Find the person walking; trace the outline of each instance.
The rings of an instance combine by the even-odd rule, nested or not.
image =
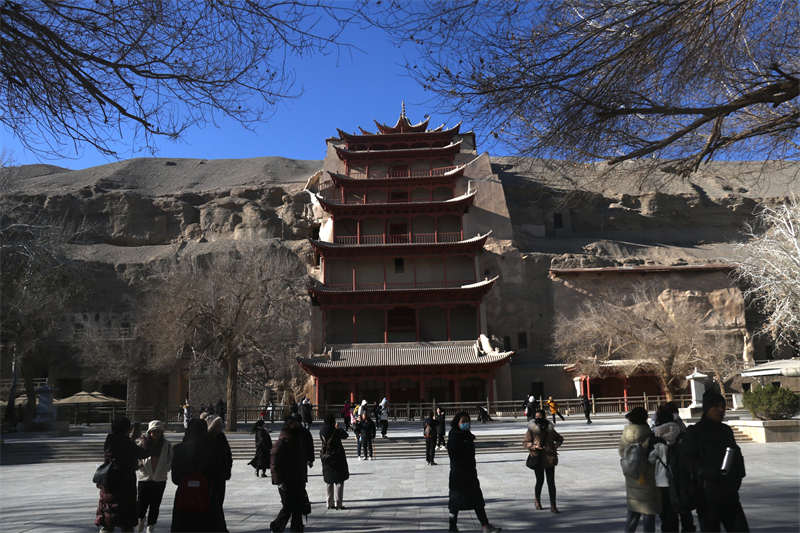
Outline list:
[[[324,418],[324,424],[320,432],[320,438],[322,442],[321,453],[326,458],[321,460],[324,480],[326,484],[327,508],[341,510],[345,509],[343,502],[343,484],[349,477],[349,471],[346,454],[341,440],[349,438],[348,432],[339,427],[333,414],[327,414]]]
[[[530,395],[524,399],[522,403],[523,412],[526,416],[527,421],[530,422],[534,418],[535,406],[535,400],[533,396],[534,395]]]
[[[208,428],[208,433],[216,445],[221,451],[225,464],[224,476],[214,480],[212,490],[212,503],[217,509],[222,521],[223,531],[227,533],[227,529],[224,514],[224,503],[226,488],[226,483],[231,477],[233,459],[231,447],[223,430],[223,419],[219,416],[207,418]]]
[[[350,431],[351,425],[351,415],[352,417],[351,409],[351,403],[348,398],[345,402],[341,412],[343,416],[345,427],[345,431]]]
[[[735,440],[732,429],[728,425],[723,423],[727,406],[724,397],[713,388],[704,392],[702,406],[703,414],[697,423],[688,427],[679,449],[679,460],[682,467],[694,474],[696,478],[702,480],[702,499],[698,502],[697,513],[700,529],[704,532],[719,532],[723,526],[727,532],[749,532],[749,526],[741,504],[738,491],[746,474],[742,452]]]
[[[146,523],[148,533],[154,533],[168,477],[168,473],[171,469],[173,457],[173,446],[164,436],[164,423],[154,419],[149,425],[141,446],[151,450],[152,454],[149,458],[139,461],[139,467],[137,472],[138,480],[138,531],[143,532]]]
[[[387,434],[388,430],[388,415],[389,411],[388,406],[388,400],[384,397],[379,406],[379,417],[381,430],[381,434],[382,438],[388,438]]]
[[[627,515],[624,532],[635,532],[641,518],[643,524],[644,533],[653,533],[655,529],[655,515],[662,513],[661,494],[655,483],[655,466],[648,462],[645,472],[637,479],[625,476],[627,507]],[[618,450],[621,458],[625,456],[625,451],[628,445],[638,443],[644,451],[645,457],[649,455],[657,441],[655,436],[648,425],[648,417],[647,410],[642,407],[636,407],[625,415],[630,423],[624,427]]]
[[[105,461],[111,463],[113,474],[107,485],[97,485],[100,489],[100,496],[96,514],[95,525],[101,527],[100,532],[109,532],[118,527],[124,532],[133,532],[138,523],[137,508],[137,486],[136,473],[138,466],[138,461],[150,457],[152,452],[149,442],[145,441],[143,448],[136,444],[130,437],[131,423],[128,418],[122,417],[113,421],[111,427],[112,432],[106,438],[103,448]]]
[[[268,431],[265,428],[265,421],[262,419],[257,421],[251,431],[255,438],[255,442],[256,452],[254,457],[248,464],[252,466],[255,470],[255,476],[259,478],[259,471],[262,477],[267,477],[266,472],[270,465],[270,451],[272,448],[272,441]]]
[[[591,400],[585,396],[580,395],[580,405],[583,410],[585,417],[587,421],[586,424],[592,424],[591,415],[591,411],[592,407]]]
[[[437,465],[434,460],[436,447],[437,433],[437,423],[435,420],[433,411],[432,410],[424,421],[423,426],[423,434],[426,446],[426,461],[429,466],[433,466]]]
[[[449,532],[458,532],[457,521],[459,510],[474,510],[484,533],[502,532],[502,528],[496,527],[489,523],[485,510],[485,503],[477,473],[475,454],[475,437],[470,430],[470,417],[468,413],[462,411],[455,414],[451,422],[447,446],[450,462],[449,487]]]
[[[534,419],[528,426],[528,430],[525,435],[523,445],[529,452],[530,461],[536,463],[533,469],[536,477],[535,490],[535,508],[539,510],[543,509],[541,503],[541,494],[544,482],[546,477],[550,502],[550,509],[552,513],[559,514],[556,504],[555,467],[558,463],[558,456],[557,449],[563,442],[563,437],[555,431],[554,425],[548,422],[545,411],[540,409],[534,413]]]
[[[362,453],[362,448],[363,442],[362,437],[362,433],[364,426],[360,418],[354,420],[352,428],[356,438],[357,446],[357,457],[359,461],[363,460],[361,453]]]
[[[183,407],[183,418],[184,428],[186,429],[188,428],[188,424],[193,418],[193,410],[190,404],[187,402]]]
[[[305,507],[308,458],[301,431],[301,422],[292,415],[285,419],[284,427],[281,431],[278,439],[271,452],[270,471],[273,486],[277,484],[282,506],[277,516],[270,524],[270,530],[274,532],[282,532],[291,517],[291,526],[290,531],[299,532],[304,531],[302,515]]]
[[[564,417],[561,414],[559,409],[560,405],[553,400],[551,395],[546,403],[549,407],[552,417],[552,421],[554,425],[556,422],[556,416],[560,417],[561,421],[564,421]]]
[[[171,532],[224,532],[224,517],[219,514],[219,509],[214,504],[212,492],[216,480],[226,478],[226,462],[221,449],[208,433],[208,426],[205,421],[198,418],[189,421],[183,440],[174,447],[171,479],[177,487],[173,507]]]
[[[444,411],[441,407],[437,407],[436,423],[437,425],[437,449],[442,450],[446,449],[445,443],[446,429],[446,415]]]

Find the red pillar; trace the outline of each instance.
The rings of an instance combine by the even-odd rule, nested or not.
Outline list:
[[[357,334],[356,313],[356,308],[352,308],[353,320],[353,343],[357,343]]]
[[[623,389],[624,405],[624,409],[626,412],[629,411],[627,400],[628,395],[627,388],[627,376],[623,376]]]
[[[591,397],[590,381],[590,377],[588,376],[586,376],[586,397],[590,399]]]
[[[353,290],[356,290],[356,263],[354,259],[352,262],[352,276]]]
[[[319,406],[321,402],[320,403],[321,393],[320,388],[322,384],[322,380],[320,378],[316,378],[314,379],[315,387],[315,396],[314,401],[315,405]]]
[[[388,309],[384,309],[384,342],[388,344]]]
[[[353,405],[356,401],[356,396],[357,390],[355,381],[352,377],[349,381],[350,385],[350,401]]]
[[[386,257],[383,257],[383,289],[386,290],[387,286],[386,266]]]

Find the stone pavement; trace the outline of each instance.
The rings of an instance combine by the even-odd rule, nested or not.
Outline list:
[[[532,509],[534,475],[526,468],[519,452],[478,456],[478,470],[487,504],[487,513],[491,522],[507,531],[589,531],[596,533],[622,530],[625,514],[625,492],[616,449],[562,452],[556,472],[560,515]],[[345,484],[345,511],[325,510],[324,489],[319,463],[311,470],[308,490],[313,508],[306,531],[447,531],[448,459],[445,453],[436,458],[440,466],[428,467],[423,459],[377,459],[371,462],[349,459],[351,478]],[[61,464],[12,465],[0,467],[0,532],[96,532],[93,523],[98,493],[91,481],[94,462]],[[752,531],[800,531],[800,443],[742,444],[748,474],[741,491],[742,501]],[[237,461],[227,488],[225,508],[228,526],[231,532],[266,532],[280,505],[276,490],[267,479],[253,477],[253,470],[242,461]],[[157,531],[168,531],[175,486],[168,482]],[[480,526],[472,512],[462,512],[459,521],[461,531],[480,531]]]

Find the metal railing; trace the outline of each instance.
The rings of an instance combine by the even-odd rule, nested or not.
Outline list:
[[[58,407],[58,418],[76,424],[95,424],[110,423],[114,417],[126,416],[132,421],[148,422],[154,419],[162,420],[174,429],[183,427],[183,410],[180,406],[146,407],[105,406],[101,407],[73,406]],[[440,406],[448,417],[464,410],[476,419],[480,411],[479,406],[484,406],[492,417],[525,418],[521,399],[508,401],[485,401],[441,402],[416,402],[390,403],[388,417],[390,421],[419,421]],[[652,413],[667,400],[664,396],[642,396],[592,398],[592,414],[597,415],[611,415],[620,416],[638,406],[644,407]],[[264,415],[265,419],[280,422],[292,412],[291,405],[274,405],[271,415],[266,406],[241,406],[237,408],[237,418],[240,424],[253,423]],[[312,406],[312,419],[319,422],[328,412],[338,419],[342,419],[343,404],[324,404]],[[563,415],[582,415],[583,411],[577,398],[555,398]],[[681,407],[688,407],[691,402],[691,395],[677,395],[674,400]],[[549,409],[545,404],[546,399],[537,399],[537,408],[543,408],[549,413]],[[196,406],[193,410],[193,417],[199,416],[204,409]],[[210,406],[206,409],[210,414],[219,415],[214,406]],[[372,418],[374,404],[368,404],[369,413]],[[732,399],[727,395],[728,408],[732,408]]]

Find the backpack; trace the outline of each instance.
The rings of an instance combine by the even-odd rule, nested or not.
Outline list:
[[[330,446],[329,447],[330,439],[326,439],[321,436],[323,444],[320,450],[320,460],[323,465],[331,465],[334,463],[336,456],[336,452],[337,450]]]
[[[623,455],[620,461],[621,466],[624,476],[637,480],[640,484],[644,484],[645,480],[644,476],[647,470],[648,464],[647,453],[641,443],[638,442],[627,445],[623,452]]]
[[[424,437],[429,438],[433,436],[433,429],[431,425],[430,424],[426,424],[423,433]]]
[[[197,472],[192,472],[183,476],[178,487],[176,496],[175,505],[176,509],[181,512],[195,514],[204,513],[210,509],[210,490],[208,482],[205,476]]]

